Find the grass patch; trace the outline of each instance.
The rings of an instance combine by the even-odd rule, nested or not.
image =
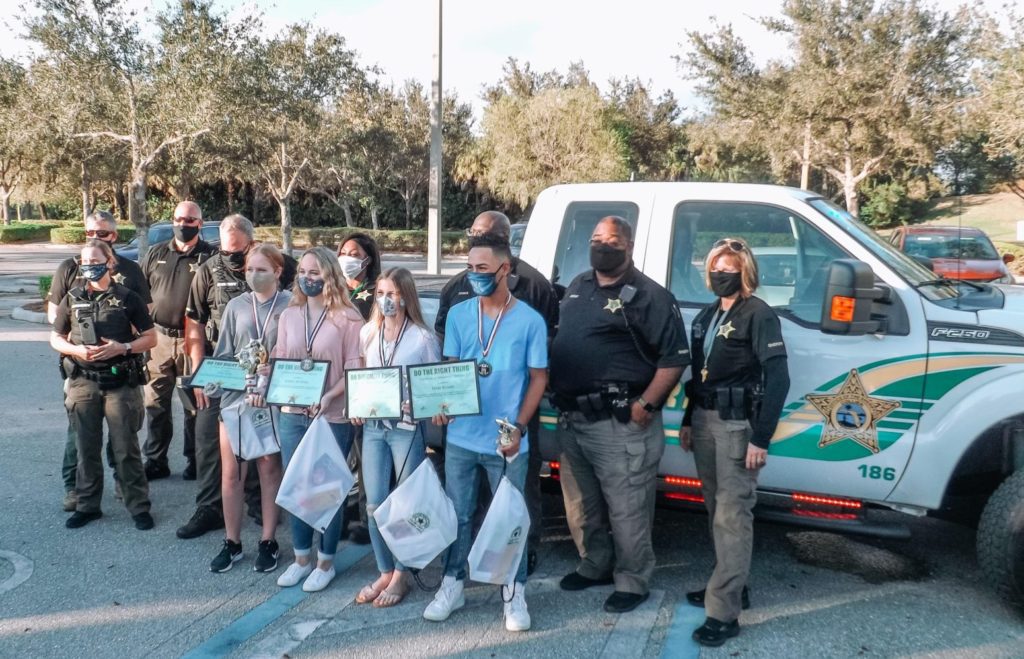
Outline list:
[[[38,285],[38,289],[41,300],[46,300],[48,297],[51,286],[52,286],[53,276],[47,275],[39,276]]]
[[[981,229],[994,241],[1017,241],[1017,221],[1024,221],[1024,200],[1012,193],[1001,192],[992,194],[976,195],[966,195],[962,197],[948,197],[937,199],[923,219],[922,224],[959,225]]]
[[[10,225],[0,225],[0,244],[6,244],[27,242],[46,241],[52,228],[59,225],[55,223],[54,224],[39,222],[21,222],[15,221]]]

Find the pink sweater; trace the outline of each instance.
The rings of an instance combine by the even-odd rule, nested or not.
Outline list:
[[[325,391],[331,389],[344,380],[346,369],[362,367],[359,336],[363,321],[358,311],[352,308],[346,308],[328,315],[314,340],[312,354],[314,360],[331,362]],[[281,314],[278,326],[277,342],[273,354],[274,358],[293,359],[302,359],[306,357],[304,316],[306,312],[305,307],[290,306]],[[346,397],[342,394],[322,413],[327,420],[334,423],[347,422]],[[320,314],[311,315],[310,330],[314,326]]]

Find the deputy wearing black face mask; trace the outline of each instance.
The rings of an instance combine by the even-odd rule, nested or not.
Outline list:
[[[680,432],[680,446],[693,451],[706,507],[710,516],[715,554],[714,569],[705,589],[686,593],[689,603],[707,608],[706,622],[693,633],[693,638],[703,645],[718,646],[739,633],[738,619],[741,609],[749,607],[747,587],[753,542],[753,508],[756,503],[756,482],[760,469],[766,465],[770,440],[775,431],[789,388],[787,357],[778,317],[766,303],[753,295],[759,281],[756,262],[746,242],[729,237],[715,242],[705,262],[706,284],[718,298],[695,317],[692,328],[694,357],[691,382],[687,384],[688,404]]]
[[[151,246],[141,264],[152,294],[151,313],[157,329],[157,346],[151,350],[148,366],[150,380],[145,389],[145,402],[148,420],[148,435],[143,449],[146,475],[150,481],[168,477],[170,473],[167,456],[173,433],[171,402],[178,377],[186,374],[185,311],[193,278],[203,263],[217,253],[217,248],[201,240],[202,214],[196,202],[185,201],[175,207],[172,225],[174,237],[168,241]],[[195,411],[185,407],[184,453],[189,462],[195,462]]]
[[[623,218],[612,216],[601,219],[591,237],[591,270],[580,274],[567,288],[558,314],[561,320],[550,351],[550,387],[561,416],[562,431],[561,478],[568,523],[581,558],[575,571],[561,579],[562,589],[577,590],[614,582],[616,590],[603,605],[607,612],[619,613],[632,610],[648,598],[648,584],[655,565],[651,536],[657,469],[664,450],[665,437],[660,410],[690,360],[682,319],[672,294],[636,269],[632,262],[632,228]]]

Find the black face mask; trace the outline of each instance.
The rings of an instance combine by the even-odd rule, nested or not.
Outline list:
[[[232,252],[221,250],[221,258],[227,263],[229,268],[238,271],[243,269],[245,265],[247,250]]]
[[[597,271],[602,273],[615,271],[625,263],[628,257],[626,250],[617,248],[603,243],[595,243],[590,246],[590,263],[592,268]]]
[[[198,235],[200,229],[198,226],[182,225],[174,224],[172,227],[174,237],[178,242],[187,243],[189,242]]]
[[[742,281],[741,277],[741,273],[725,272],[710,272],[710,279],[712,292],[719,297],[728,297],[738,292],[741,288]]]

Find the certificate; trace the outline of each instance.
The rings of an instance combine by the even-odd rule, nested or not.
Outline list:
[[[246,387],[246,372],[235,359],[217,359],[208,357],[203,360],[195,373],[191,376],[188,386],[202,388],[210,387],[212,391],[216,389],[234,391],[244,391]]]
[[[330,361],[313,361],[309,370],[303,370],[304,360],[274,359],[271,363],[271,371],[267,386],[266,400],[267,404],[303,407],[308,407],[319,404],[324,392],[330,368]]]
[[[413,418],[417,420],[430,418],[440,413],[450,417],[480,415],[481,405],[476,360],[463,360],[408,367],[408,372]]]
[[[376,419],[401,419],[402,389],[402,378],[401,367],[385,367],[381,368],[351,369],[346,372],[347,413],[350,418]]]

